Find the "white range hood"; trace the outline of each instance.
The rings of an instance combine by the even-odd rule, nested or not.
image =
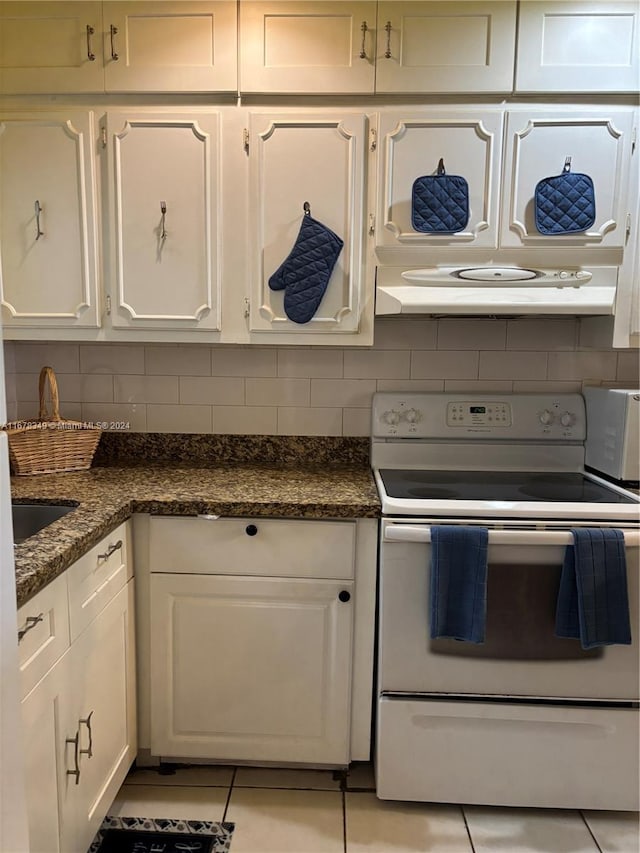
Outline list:
[[[404,267],[378,266],[376,281],[376,315],[428,314],[443,315],[613,315],[618,271],[617,267],[607,267],[547,269],[509,266],[484,265],[476,267],[437,267],[414,269]]]

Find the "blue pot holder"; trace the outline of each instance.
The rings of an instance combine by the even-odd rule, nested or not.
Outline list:
[[[284,290],[284,310],[287,317],[295,323],[302,324],[309,322],[315,314],[323,297],[333,270],[343,246],[343,240],[330,229],[312,217],[309,204],[305,202],[304,207],[305,211],[297,238],[288,256],[269,279],[269,288],[275,291]]]
[[[425,233],[450,234],[464,230],[469,220],[469,194],[468,183],[464,177],[446,174],[443,159],[440,159],[436,174],[417,178],[412,185],[411,219],[413,230]]]
[[[594,186],[591,178],[585,174],[571,172],[571,158],[567,156],[562,174],[543,179],[536,184],[534,203],[536,229],[543,235],[558,235],[584,232],[594,224],[596,215]]]

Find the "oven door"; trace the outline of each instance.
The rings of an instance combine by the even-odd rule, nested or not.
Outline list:
[[[640,530],[625,530],[632,646],[613,645],[585,652],[578,641],[554,637],[555,609],[561,568],[566,547],[572,540],[568,529],[489,529],[486,642],[480,645],[450,640],[431,640],[429,628],[430,522],[384,519],[381,526],[380,577],[379,692],[464,697],[528,697],[594,701],[637,701],[639,697],[638,613],[638,586]]]

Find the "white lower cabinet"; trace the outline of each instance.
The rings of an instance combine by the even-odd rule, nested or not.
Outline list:
[[[370,746],[376,551],[374,519],[344,520],[162,518],[153,516],[148,522],[148,554],[141,548],[141,588],[150,587],[148,609],[141,597],[139,633],[140,646],[141,746],[162,759],[198,758],[224,762],[302,764],[338,766],[369,758]]]
[[[352,581],[185,575],[153,575],[151,587],[151,617],[152,751],[163,756],[193,756],[224,760],[346,764],[349,760],[349,720],[352,628]]]
[[[69,636],[69,616],[72,622],[76,599],[70,594],[67,608],[67,582],[76,565],[87,561],[83,558],[19,610],[18,625],[31,626],[22,638],[20,647],[26,790],[31,853],[85,853],[135,758],[137,749],[136,722],[134,615],[134,582],[122,575],[120,588],[66,649],[41,679],[31,688],[30,661],[41,659],[49,636]],[[107,546],[115,536],[122,538],[128,536],[128,526],[124,525],[100,543]],[[54,635],[50,629],[54,623],[58,631]],[[59,632],[66,621],[66,631]]]

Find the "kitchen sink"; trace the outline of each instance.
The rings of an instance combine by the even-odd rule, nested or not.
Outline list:
[[[19,544],[55,521],[74,510],[77,506],[38,504],[20,504],[12,503],[12,510],[14,543]]]

